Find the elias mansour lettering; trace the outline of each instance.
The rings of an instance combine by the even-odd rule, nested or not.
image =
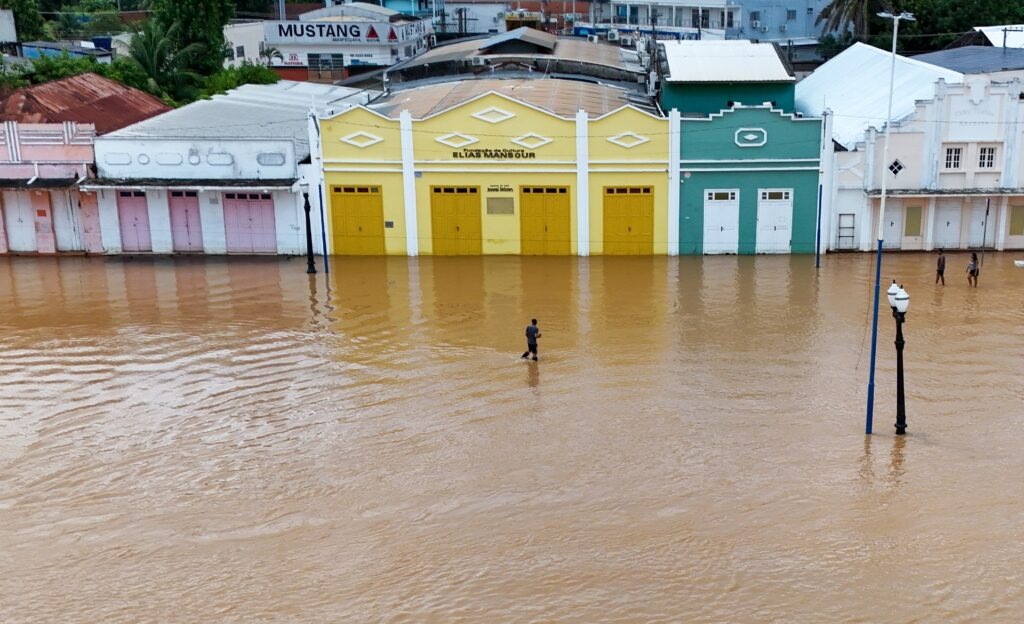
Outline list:
[[[497,149],[475,148],[451,152],[453,159],[536,159],[536,153],[523,149]]]

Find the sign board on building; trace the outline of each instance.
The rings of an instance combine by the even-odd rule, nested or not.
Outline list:
[[[309,44],[354,43],[382,44],[404,42],[422,37],[424,33],[423,22],[417,22],[406,24],[391,24],[384,22],[341,21],[337,22],[283,21],[268,21],[264,23],[265,41],[269,44]]]

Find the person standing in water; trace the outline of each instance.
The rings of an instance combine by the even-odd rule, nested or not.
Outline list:
[[[977,278],[979,273],[978,264],[978,257],[976,253],[972,251],[971,258],[967,266],[968,282],[970,286],[977,287]]]
[[[946,257],[945,257],[942,249],[940,248],[938,251],[938,255],[936,269],[936,279],[935,283],[937,284],[941,283],[944,287],[944,273],[946,262]]]
[[[527,341],[527,351],[522,354],[521,359],[527,359],[532,354],[533,361],[538,361],[538,347],[537,340],[541,335],[538,325],[537,319],[531,319],[531,325],[527,326],[525,333]]]

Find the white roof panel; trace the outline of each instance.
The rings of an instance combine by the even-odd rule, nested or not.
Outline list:
[[[833,138],[848,149],[863,139],[865,130],[871,126],[881,129],[886,121],[892,55],[888,52],[862,43],[856,43],[820,67],[796,85],[795,109],[805,115],[819,117],[827,108],[833,112]],[[933,97],[936,80],[943,79],[949,83],[961,83],[964,77],[961,73],[897,55],[896,61],[892,118],[897,121],[914,113],[916,101]]]
[[[993,26],[975,27],[974,30],[984,34],[992,46],[999,47],[1004,47],[1004,31],[1005,33],[1005,47],[1010,48],[1020,48],[1024,47],[1024,25],[1019,24],[1015,25],[1001,25]]]
[[[796,80],[780,57],[775,46],[770,43],[754,43],[747,40],[727,40],[713,41],[701,40],[697,41],[667,41],[663,43],[669,70],[668,82],[717,82],[792,82]]]
[[[245,85],[207,100],[198,101],[105,135],[114,138],[174,139],[188,138],[227,139],[289,138],[295,141],[297,157],[301,160],[309,155],[307,128],[307,117],[314,104],[321,112],[333,106],[340,108],[347,104],[364,104],[377,93],[357,89],[303,82],[281,81],[270,85]]]

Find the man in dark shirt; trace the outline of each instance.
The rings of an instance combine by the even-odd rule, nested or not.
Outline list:
[[[936,268],[936,284],[940,283],[944,286],[944,273],[946,261],[946,258],[943,253],[941,247],[938,251],[938,256]]]
[[[532,361],[538,361],[538,351],[537,340],[541,335],[539,328],[537,325],[537,319],[531,319],[531,325],[527,326],[525,334],[527,339],[527,351],[522,354],[522,359],[525,359],[529,357],[532,352]]]

